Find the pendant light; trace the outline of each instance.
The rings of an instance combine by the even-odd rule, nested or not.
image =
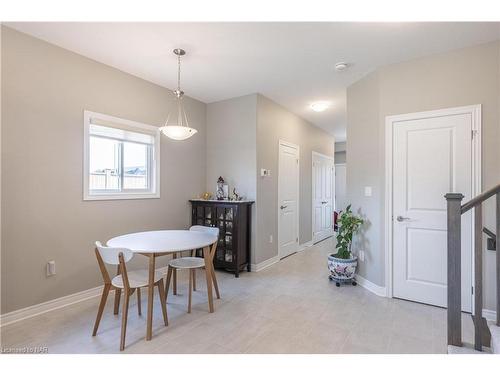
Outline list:
[[[168,115],[167,120],[164,126],[160,128],[160,129],[164,135],[174,140],[185,140],[197,133],[196,129],[189,127],[188,119],[183,107],[182,102],[184,92],[180,89],[181,58],[186,52],[182,49],[173,49],[173,54],[177,55],[178,61],[178,82],[177,89],[172,91],[175,97],[177,108],[176,107],[177,114],[177,121],[169,125],[170,114]]]

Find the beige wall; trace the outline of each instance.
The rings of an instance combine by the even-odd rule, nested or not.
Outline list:
[[[312,151],[316,151],[330,156],[334,156],[334,137],[317,127],[290,112],[271,100],[258,94],[257,103],[257,195],[258,199],[257,220],[257,245],[258,251],[256,264],[278,255],[277,234],[278,222],[278,149],[279,139],[299,145],[300,149],[300,177],[299,240],[301,244],[312,240]],[[268,177],[260,177],[260,168],[270,169],[272,174]],[[268,242],[271,234],[273,238],[273,243]]]
[[[216,182],[219,176],[223,176],[230,187],[230,194],[234,186],[239,193],[250,199],[256,199],[256,177],[254,172],[256,168],[256,106],[257,96],[254,94],[213,103],[207,105],[207,144],[206,154],[207,170],[206,177],[207,191],[215,193]]]
[[[300,145],[300,216],[299,220],[300,232],[300,244],[311,240],[311,220],[312,150],[333,156],[334,146],[334,138],[323,131],[290,112],[262,95],[254,94],[207,105],[207,190],[213,192],[216,178],[222,174],[231,186],[237,186],[240,192],[257,201],[253,207],[252,252],[251,263],[258,264],[278,255],[277,239],[278,151],[278,143],[280,139]],[[271,169],[271,176],[264,178],[260,176],[260,168]],[[273,243],[268,242],[271,235],[273,236]]]
[[[334,154],[335,160],[335,164],[342,164],[346,163],[346,142],[336,142],[335,145],[335,156]]]
[[[116,235],[135,231],[187,227],[190,222],[188,199],[201,193],[206,186],[205,167],[205,129],[206,105],[186,97],[185,102],[190,121],[200,132],[188,141],[177,142],[161,137],[161,199],[105,201],[82,201],[83,111],[86,109],[158,126],[163,125],[173,101],[168,90],[89,59],[2,26],[2,151],[2,273],[2,313],[7,312],[98,286],[101,280],[93,250],[93,241],[104,241]],[[57,276],[45,277],[45,263],[52,259],[56,261]],[[145,259],[139,257],[133,263],[146,266]]]
[[[379,98],[378,73],[373,73],[348,88],[347,93],[347,114],[348,118],[347,133],[348,138],[347,151],[346,188],[346,197],[347,203],[351,203],[353,211],[362,216],[365,221],[363,229],[358,237],[354,249],[365,249],[365,262],[358,261],[358,274],[379,285],[384,285],[384,257],[381,245],[382,234],[380,230],[383,210],[383,181],[380,145],[382,131],[379,127]],[[372,197],[364,197],[364,186],[372,186]]]
[[[257,94],[245,96],[208,104],[207,108],[206,163],[207,170],[206,177],[206,190],[215,194],[216,180],[222,175],[229,186],[231,195],[234,187],[236,187],[238,194],[242,195],[251,200],[256,200],[256,130]],[[252,214],[251,253],[255,256],[256,232],[256,202],[252,206]]]
[[[384,135],[385,117],[391,115],[476,104],[482,104],[482,183],[483,191],[500,182],[500,134],[499,111],[500,76],[499,44],[496,42],[384,67],[360,80],[347,89],[347,111],[348,115],[347,138],[347,162],[349,166],[347,173],[347,186],[348,198],[353,204],[355,210],[359,210],[369,221],[361,238],[362,243],[359,248],[366,249],[366,260],[359,265],[361,275],[379,285],[385,285],[384,252],[384,203],[386,198],[384,192],[385,164],[384,155],[385,145]],[[494,252],[485,250],[484,266],[485,270],[485,308],[494,308]],[[485,225],[494,229],[494,214],[492,202],[488,202],[485,209]],[[369,198],[363,196],[363,186],[373,186],[373,196]]]

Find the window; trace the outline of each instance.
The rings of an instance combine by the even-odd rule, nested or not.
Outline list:
[[[159,198],[159,131],[156,127],[93,112],[85,111],[84,116],[84,200],[128,199],[145,198]]]

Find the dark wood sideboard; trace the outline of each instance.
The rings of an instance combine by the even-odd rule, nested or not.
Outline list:
[[[214,260],[214,266],[218,269],[223,269],[235,273],[235,277],[239,277],[239,271],[246,269],[250,272],[251,226],[251,205],[255,202],[251,201],[223,201],[194,199],[190,201],[192,205],[192,225],[200,225],[220,228],[219,239]]]

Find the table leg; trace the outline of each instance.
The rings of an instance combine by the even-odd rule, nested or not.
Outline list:
[[[205,268],[206,278],[207,288],[208,300],[209,308],[209,312],[212,313],[214,312],[213,302],[212,287],[212,264],[210,254],[210,247],[205,247],[204,249],[203,247],[203,252],[205,263]]]
[[[147,322],[147,326],[146,339],[147,341],[151,340],[152,336],[152,331],[153,309],[154,287],[155,263],[155,254],[151,254],[149,257],[149,272],[148,295],[148,301]]]

